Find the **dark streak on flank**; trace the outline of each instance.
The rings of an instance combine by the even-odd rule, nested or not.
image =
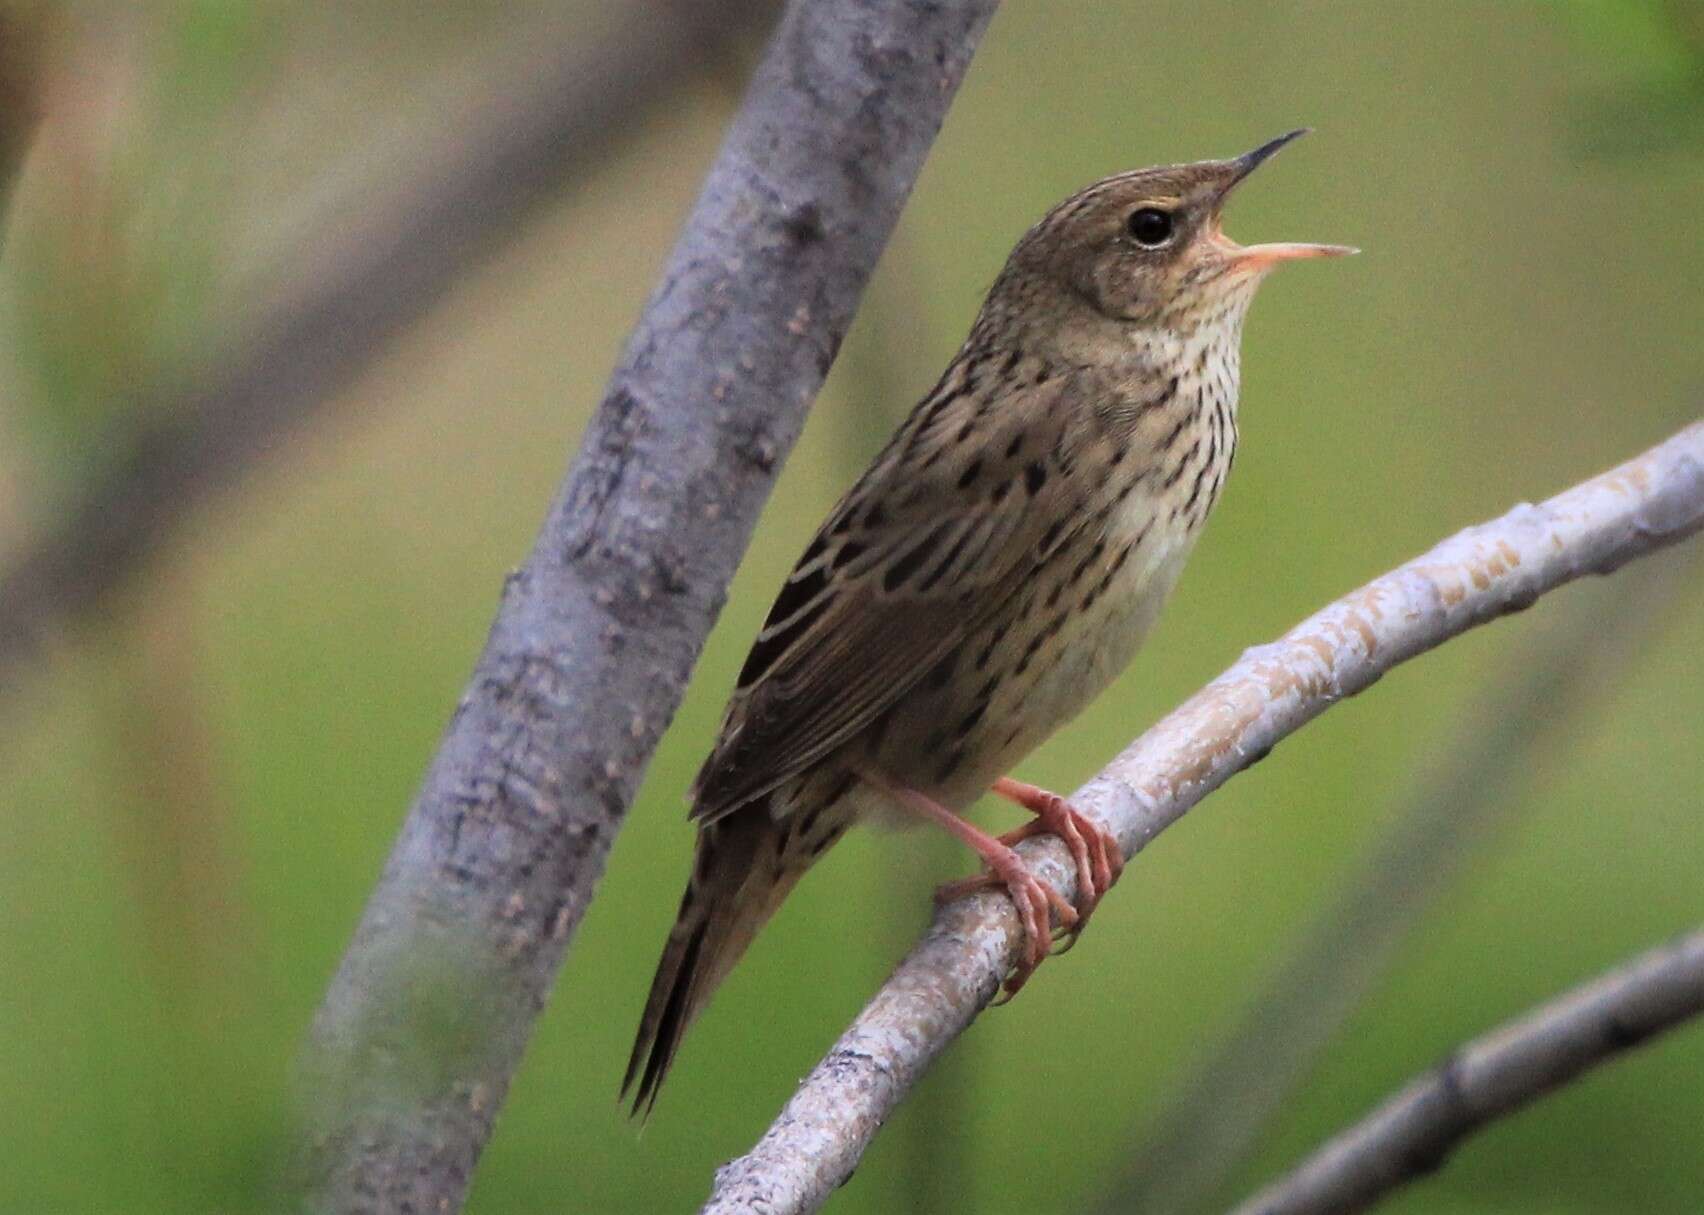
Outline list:
[[[1169,451],[1182,433],[1189,419],[1185,416],[1179,419],[1173,428],[1161,441],[1159,445],[1159,452],[1163,454]]]
[[[956,740],[961,740],[967,737],[975,728],[986,712],[988,707],[988,701],[984,698],[976,706],[961,719],[954,732]]]
[[[1213,466],[1211,460],[1202,463],[1194,479],[1191,492],[1184,508],[1185,512],[1192,512],[1200,495],[1207,476]]]
[[[1187,467],[1193,460],[1199,449],[1200,441],[1198,436],[1177,462],[1176,466],[1168,475],[1163,484],[1164,490],[1170,490],[1180,481]]]

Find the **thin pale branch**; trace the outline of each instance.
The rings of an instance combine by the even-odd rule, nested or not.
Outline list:
[[[830,365],[862,291],[994,8],[994,0],[846,5],[837,0],[792,0],[525,564],[508,582],[489,640],[314,1025],[304,1061],[307,1102],[300,1182],[314,1210],[455,1210],[660,734],[670,720],[778,469]]]
[[[1131,745],[1073,797],[1076,805],[1111,828],[1130,857],[1220,785],[1333,704],[1368,687],[1389,669],[1477,625],[1528,606],[1542,594],[1583,575],[1606,572],[1704,528],[1704,423],[1696,423],[1642,456],[1536,506],[1523,504],[1497,520],[1472,528],[1322,610],[1275,643],[1250,649],[1240,661]],[[988,1003],[1016,956],[1022,933],[1011,903],[1004,896],[985,894],[944,907],[927,934],[806,1080],[752,1152],[720,1169],[705,1212],[780,1215],[814,1210],[848,1177],[881,1125],[940,1053]],[[1030,863],[1069,898],[1075,894],[1074,871],[1063,843],[1047,836],[1021,845]]]
[[[1328,1215],[1365,1209],[1399,1187],[1438,1168],[1462,1140],[1490,1122],[1515,1111],[1588,1070],[1704,1012],[1704,933],[1701,929],[1653,951],[1460,1048],[1441,1065],[1408,1086],[1364,1120],[1332,1140],[1289,1175],[1238,1208],[1233,1215]]]
[[[1530,757],[1579,724],[1580,714],[1602,706],[1601,690],[1617,685],[1606,674],[1626,670],[1651,643],[1663,617],[1704,565],[1704,546],[1692,546],[1643,573],[1616,579],[1614,593],[1576,605],[1573,614],[1537,639],[1507,667],[1512,678],[1498,681],[1461,726],[1379,837],[1249,1004],[1240,1022],[1191,1073],[1131,1154],[1126,1173],[1095,1208],[1104,1215],[1178,1215],[1208,1208],[1378,978],[1406,936],[1487,836],[1502,829],[1521,800],[1513,794],[1534,769]]]
[[[265,312],[235,327],[245,333],[238,345],[195,375],[193,383],[149,387],[122,415],[147,421],[126,439],[129,453],[0,575],[0,686],[51,638],[93,611],[161,546],[196,506],[258,463],[444,296],[465,272],[522,230],[521,221],[560,196],[565,182],[593,167],[733,31],[749,28],[775,8],[771,0],[709,0],[701,5],[630,3],[606,38],[584,48],[568,48],[537,81],[506,80],[503,100],[440,146],[422,148],[409,163],[420,166],[411,180],[363,192],[381,200],[355,219],[356,231],[318,232],[300,257],[282,259],[285,264],[314,263],[324,270]],[[330,262],[316,261],[311,252],[331,245],[340,251]]]

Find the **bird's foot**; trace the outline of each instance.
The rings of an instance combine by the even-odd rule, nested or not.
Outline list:
[[[1004,985],[1007,1000],[1018,991],[1048,955],[1053,939],[1050,920],[1057,915],[1062,931],[1069,932],[1079,923],[1079,912],[1052,887],[1040,879],[1010,845],[987,834],[924,793],[891,779],[873,766],[857,770],[860,778],[871,786],[888,794],[898,806],[938,825],[976,851],[991,871],[938,888],[935,901],[942,904],[982,890],[1005,888],[1013,901],[1026,936],[1023,949]]]
[[[1009,845],[990,839],[991,848],[978,850],[990,866],[990,872],[942,885],[935,892],[936,903],[944,904],[980,891],[1005,889],[1017,909],[1025,934],[1023,950],[1003,985],[1004,997],[995,1003],[1003,1003],[1015,995],[1049,954],[1053,936],[1050,928],[1051,914],[1057,915],[1062,931],[1072,932],[1079,921],[1079,913],[1052,886],[1041,880]]]
[[[1077,870],[1077,918],[1065,928],[1065,946],[1058,952],[1064,952],[1074,945],[1099,902],[1121,875],[1124,867],[1123,853],[1111,831],[1074,808],[1066,799],[1038,787],[1004,777],[993,784],[993,791],[1036,815],[1032,821],[998,838],[1007,848],[1044,832],[1059,836],[1071,851]]]

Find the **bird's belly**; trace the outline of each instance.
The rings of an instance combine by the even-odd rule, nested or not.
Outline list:
[[[1128,665],[1153,626],[1176,578],[1176,567],[1159,570],[1147,583],[1111,588],[1103,606],[1088,615],[1071,631],[1053,664],[1043,669],[1023,697],[1044,738],[1088,706]]]
[[[1025,729],[1007,746],[1001,747],[993,763],[998,777],[1093,702],[1128,666],[1155,623],[1176,582],[1193,543],[1193,533],[1156,546],[1135,569],[1122,570],[1102,596],[1063,631],[1059,647],[1051,662],[1042,665],[1031,685],[1012,689],[1013,698],[1022,700],[1013,710],[1013,716],[1025,723]]]
[[[1129,663],[1158,616],[1194,543],[1193,530],[1156,529],[1131,542],[1130,557],[1114,568],[1116,545],[1085,576],[1070,580],[1075,562],[1066,555],[1055,572],[1044,571],[1005,619],[993,620],[973,634],[959,653],[953,678],[936,685],[926,678],[905,697],[874,741],[872,760],[893,777],[958,810],[976,799],[999,777],[1095,699]],[[1053,596],[1063,581],[1070,593]]]

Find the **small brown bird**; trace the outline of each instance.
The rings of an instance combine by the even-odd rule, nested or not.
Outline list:
[[[1008,888],[1027,932],[1026,951],[1005,986],[1014,993],[1049,952],[1052,917],[1074,934],[1119,873],[1123,855],[1108,832],[1057,796],[1002,775],[1085,706],[1126,666],[1155,619],[1221,490],[1235,453],[1240,328],[1258,283],[1279,262],[1354,252],[1320,244],[1236,245],[1221,232],[1221,208],[1238,182],[1302,131],[1291,132],[1235,159],[1130,171],[1090,185],[1049,212],[1016,246],[949,368],[831,514],[784,585],[742,669],[716,743],[692,790],[698,836],[692,873],[656,974],[622,1086],[648,1112],[688,1025],[805,871],[858,819],[905,817],[936,822],[975,849],[990,872],[938,892],[945,899],[989,884]],[[1028,870],[1011,845],[1040,830],[1058,833],[1071,847],[1079,874],[1076,909]],[[990,789],[1036,816],[1026,827],[994,839],[958,815]]]

